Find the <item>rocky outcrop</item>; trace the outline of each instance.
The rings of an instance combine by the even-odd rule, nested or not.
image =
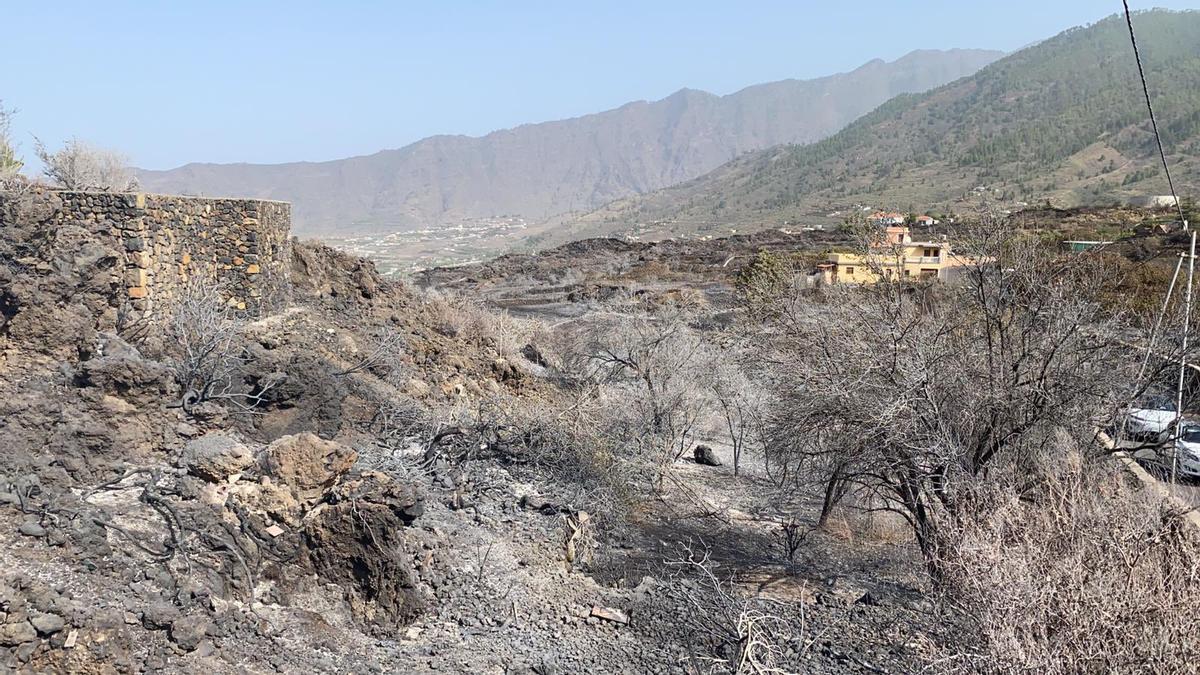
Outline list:
[[[223,482],[251,466],[255,460],[253,454],[247,446],[232,436],[222,432],[212,432],[188,442],[184,448],[181,461],[189,473],[212,482]]]
[[[262,464],[264,474],[287,486],[298,501],[304,504],[314,505],[353,465],[358,456],[353,449],[331,441],[324,440],[312,433],[302,433],[281,438],[270,444],[263,453]]]
[[[423,608],[423,600],[417,591],[405,531],[424,511],[421,499],[411,486],[401,485],[382,473],[368,472],[339,484],[329,492],[327,502],[317,507],[305,520],[304,539],[311,563],[320,576],[341,586],[355,616],[370,626],[383,626],[412,621]]]

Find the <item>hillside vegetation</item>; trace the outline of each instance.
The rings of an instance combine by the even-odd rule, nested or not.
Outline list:
[[[510,215],[539,220],[555,214],[593,209],[610,201],[676,184],[707,172],[745,152],[790,142],[810,142],[826,137],[898,93],[926,90],[973,72],[1002,55],[990,50],[921,50],[890,63],[874,59],[851,72],[810,80],[789,80],[752,86],[724,97],[686,88],[662,100],[634,102],[602,113],[497,131],[483,137],[435,136],[398,149],[339,160],[268,165],[234,164],[191,164],[167,171],[140,171],[143,188],[153,192],[269,198],[293,202],[298,230],[306,234],[329,235],[456,223],[465,220]]]
[[[959,201],[980,195],[1009,204],[1050,200],[1057,206],[1110,202],[1123,196],[1166,193],[1123,17],[1114,16],[1090,26],[1073,29],[997,61],[977,73],[927,93],[898,96],[831,137],[813,144],[778,147],[742,157],[684,185],[611,205],[564,229],[572,235],[619,231],[638,225],[663,221],[679,233],[717,231],[731,224],[781,225],[789,222],[840,221],[856,206],[868,205],[907,211],[951,211]],[[1148,79],[1168,151],[1180,184],[1190,190],[1200,178],[1194,158],[1200,119],[1200,13],[1157,11],[1136,14],[1135,21]]]

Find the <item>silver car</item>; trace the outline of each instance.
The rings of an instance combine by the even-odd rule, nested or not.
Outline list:
[[[1196,478],[1200,478],[1200,424],[1190,423],[1183,426],[1179,436],[1173,445],[1175,450],[1174,461],[1174,469],[1177,476]],[[1170,445],[1159,449],[1159,460],[1165,472],[1169,473],[1172,468],[1172,459]]]
[[[1177,408],[1174,400],[1166,395],[1152,395],[1143,398],[1131,406],[1126,412],[1122,429],[1125,437],[1150,439],[1163,442],[1170,436],[1177,417]]]

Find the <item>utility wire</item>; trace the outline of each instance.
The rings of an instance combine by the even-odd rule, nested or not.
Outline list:
[[[1186,229],[1188,225],[1183,212],[1181,204],[1176,192],[1168,164],[1155,116],[1139,50],[1136,40],[1128,0],[1122,0],[1124,8],[1125,17],[1147,108],[1161,161],[1167,180],[1170,191],[1175,203],[1181,223]]]

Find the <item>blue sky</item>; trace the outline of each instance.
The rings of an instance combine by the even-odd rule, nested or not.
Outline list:
[[[33,134],[53,146],[72,135],[125,151],[140,167],[165,168],[192,161],[267,162],[331,159],[401,146],[438,132],[479,135],[491,130],[605,110],[632,100],[661,98],[684,86],[725,94],[754,83],[790,78],[809,78],[849,70],[875,57],[891,60],[917,48],[971,47],[1013,50],[1075,25],[1091,22],[1120,10],[1120,1],[1094,0],[866,0],[858,2],[651,1],[461,2],[213,0],[199,1],[73,0],[33,3],[8,0],[2,12],[6,68],[0,74],[0,101],[19,110],[13,129],[24,155],[31,155]],[[1133,2],[1134,7],[1200,8],[1200,2]]]

